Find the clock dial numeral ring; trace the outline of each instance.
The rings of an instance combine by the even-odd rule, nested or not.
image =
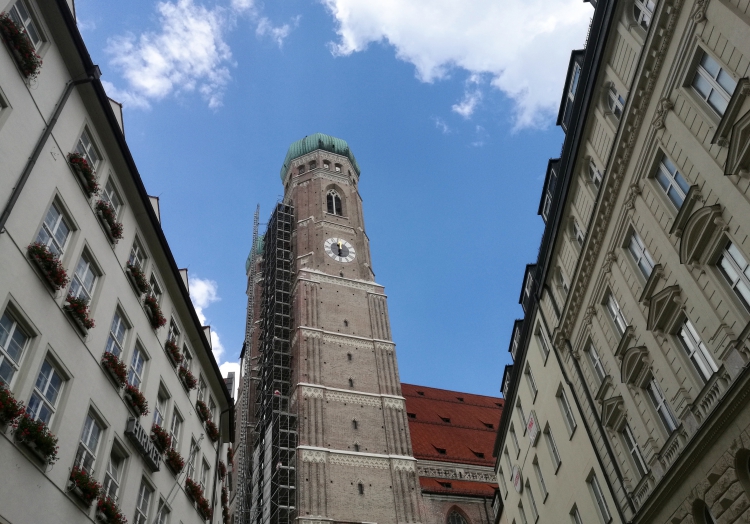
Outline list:
[[[356,255],[355,248],[346,240],[338,238],[329,238],[324,243],[324,249],[326,254],[338,262],[345,263],[353,261]]]

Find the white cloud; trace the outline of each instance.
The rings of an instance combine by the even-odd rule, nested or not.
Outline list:
[[[283,47],[284,41],[294,29],[298,27],[300,18],[300,16],[296,16],[292,20],[291,24],[287,23],[280,26],[273,26],[271,22],[266,16],[259,19],[256,30],[256,35],[260,37],[264,36],[268,36],[277,43],[280,48]]]
[[[190,297],[198,317],[202,325],[209,325],[204,311],[213,303],[221,300],[218,294],[218,286],[215,281],[207,279],[202,279],[196,276],[189,276],[189,283]],[[219,334],[212,327],[211,332],[211,343],[214,356],[217,362],[220,362],[225,350],[221,343]]]
[[[437,129],[438,129],[444,134],[449,134],[451,131],[449,127],[446,122],[442,119],[438,117],[433,117],[433,120]]]
[[[195,4],[193,0],[177,0],[173,2],[161,2],[157,4],[161,28],[155,32],[145,32],[137,36],[129,34],[109,39],[106,51],[111,57],[111,62],[121,73],[128,87],[119,92],[121,99],[128,100],[137,107],[147,107],[150,100],[159,100],[173,93],[199,91],[212,108],[220,106],[224,89],[230,78],[228,66],[231,59],[231,51],[223,39],[222,28],[226,26],[227,16],[220,6],[211,9]],[[239,5],[253,5],[247,0],[234,0]]]
[[[394,46],[398,58],[414,64],[418,77],[426,83],[445,78],[454,67],[476,74],[489,74],[492,84],[515,102],[515,128],[544,126],[557,108],[571,51],[583,45],[592,8],[579,0],[476,0],[469,3],[452,0],[320,0],[336,19],[338,42],[330,44],[334,55],[346,55],[365,50],[370,43],[384,41]],[[460,103],[456,107],[467,112],[472,105]]]

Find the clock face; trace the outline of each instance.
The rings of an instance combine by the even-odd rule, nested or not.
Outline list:
[[[350,262],[354,260],[355,256],[355,249],[350,243],[343,239],[335,238],[330,238],[325,241],[324,246],[325,251],[330,257],[339,262]]]

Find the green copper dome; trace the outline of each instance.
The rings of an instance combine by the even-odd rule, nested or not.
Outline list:
[[[320,149],[345,156],[349,159],[359,177],[360,169],[355,158],[346,141],[332,136],[321,133],[315,133],[295,142],[290,145],[280,172],[280,178],[284,184],[286,174],[292,161],[297,158],[313,151]]]
[[[257,240],[255,245],[248,256],[246,260],[246,273],[249,273],[250,266],[253,254],[254,253],[257,255],[262,255],[264,246],[264,235],[260,235]]]

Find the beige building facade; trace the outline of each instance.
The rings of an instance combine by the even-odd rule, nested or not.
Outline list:
[[[514,361],[504,377],[506,404],[496,447],[496,471],[508,481],[508,468],[519,466],[522,479],[533,478],[531,469],[515,463],[506,466],[505,449],[512,449],[520,411],[535,411],[543,442],[550,426],[562,455],[561,472],[570,461],[576,470],[548,487],[550,496],[538,505],[538,521],[559,522],[562,514],[575,522],[669,522],[720,523],[745,522],[750,517],[748,372],[750,321],[750,202],[748,198],[750,93],[747,77],[750,64],[750,13],[747,2],[731,0],[596,1],[586,49],[573,52],[558,120],[566,134],[561,157],[550,161],[539,210],[546,225],[537,262],[526,269],[520,298],[526,317],[515,324],[510,348]],[[507,522],[534,522],[537,515],[520,515],[519,504],[528,505],[527,494],[508,486],[500,511]],[[529,370],[540,387],[535,401],[530,397]],[[540,361],[546,343],[553,357]]]
[[[64,1],[5,0],[0,6],[0,110],[0,310],[0,520],[3,524],[96,522],[171,523],[223,522],[223,475],[233,416],[231,400],[211,351],[209,328],[201,325],[189,298],[187,272],[177,267],[160,225],[158,200],[148,197],[124,138],[120,106],[108,99],[76,26],[72,6]],[[24,54],[25,45],[38,54],[41,62]],[[25,415],[13,407],[18,405],[25,407]]]

